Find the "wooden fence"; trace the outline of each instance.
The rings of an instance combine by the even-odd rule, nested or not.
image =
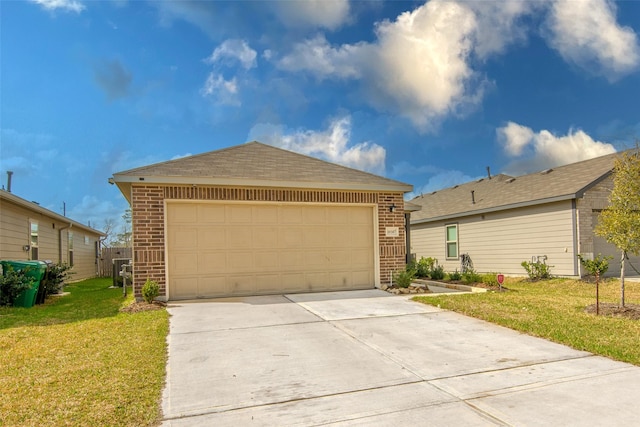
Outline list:
[[[102,249],[102,255],[100,259],[100,266],[99,271],[100,277],[112,277],[113,263],[113,259],[122,258],[127,258],[131,259],[132,255],[132,248],[128,247],[108,247]]]

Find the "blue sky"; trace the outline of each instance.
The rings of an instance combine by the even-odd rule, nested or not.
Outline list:
[[[494,173],[523,174],[633,147],[640,135],[640,1],[575,0],[382,2],[316,1],[263,2],[34,0],[0,2],[1,36],[0,80],[1,180],[6,183],[6,170],[13,170],[12,192],[61,214],[65,204],[67,216],[102,230],[106,219],[119,220],[128,203],[107,180],[114,172],[257,140],[413,184],[417,195],[484,176],[488,165]]]

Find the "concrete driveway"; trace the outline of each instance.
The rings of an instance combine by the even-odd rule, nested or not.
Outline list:
[[[171,304],[167,382],[163,397],[164,426],[281,426],[350,425],[401,426],[405,425],[464,426],[513,425],[526,426],[572,425],[586,426],[637,425],[640,396],[640,368],[579,351],[451,312],[413,302],[402,296],[392,296],[380,290],[357,291],[222,299]]]

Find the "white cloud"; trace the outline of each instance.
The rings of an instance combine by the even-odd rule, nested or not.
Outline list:
[[[386,149],[376,144],[368,141],[350,145],[351,120],[348,116],[333,120],[325,131],[299,130],[287,133],[282,126],[267,124],[258,124],[252,128],[249,134],[249,140],[256,140],[292,151],[320,158],[350,167],[378,174],[383,174],[385,169]]]
[[[279,68],[289,71],[306,71],[321,79],[330,77],[345,78],[361,78],[361,64],[365,59],[364,51],[369,47],[364,43],[353,45],[346,44],[335,48],[331,46],[323,35],[319,35],[312,39],[308,39],[295,45],[291,53],[282,58],[278,63]]]
[[[238,96],[238,87],[237,80],[234,76],[231,80],[227,80],[221,75],[211,72],[208,77],[201,91],[201,94],[206,97],[212,97],[217,103],[221,104],[238,106],[241,104]]]
[[[565,60],[593,73],[604,76],[612,81],[638,68],[640,64],[640,49],[636,33],[631,28],[620,26],[616,20],[616,6],[612,1],[606,0],[570,1],[557,0],[552,4],[547,23],[548,33],[547,38],[550,45],[559,52]]]
[[[233,61],[237,60],[246,70],[256,67],[256,61],[257,53],[249,46],[245,40],[233,39],[228,39],[218,46],[213,52],[205,61],[209,63],[214,64],[226,61]]]
[[[557,136],[547,130],[542,130],[536,133],[532,129],[509,121],[507,126],[497,129],[498,140],[503,145],[506,152],[510,157],[524,157],[513,162],[507,166],[505,173],[514,175],[518,175],[544,169],[588,159],[616,152],[615,148],[611,144],[595,140],[583,131],[570,129],[567,135]]]
[[[501,142],[509,156],[517,156],[521,155],[525,147],[533,141],[535,135],[532,129],[510,121],[507,126],[497,129],[498,140]]]
[[[38,4],[44,8],[44,9],[52,11],[60,9],[60,10],[74,12],[79,13],[83,11],[86,7],[80,1],[74,0],[29,0],[34,3]]]
[[[297,1],[277,2],[273,3],[276,12],[282,23],[289,27],[293,27],[316,28],[320,27],[333,30],[338,28],[347,22],[349,18],[350,6],[348,0],[306,0],[302,1]]]

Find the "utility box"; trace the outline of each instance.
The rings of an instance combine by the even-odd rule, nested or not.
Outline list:
[[[113,284],[114,287],[123,287],[123,278],[120,274],[122,270],[122,265],[131,264],[131,258],[115,258],[112,260],[113,266],[112,272]]]

